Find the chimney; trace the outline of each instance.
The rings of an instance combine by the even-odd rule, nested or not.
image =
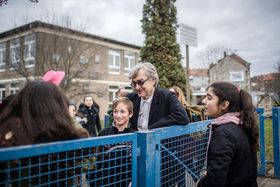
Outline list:
[[[224,51],[224,58],[227,56],[226,51]]]

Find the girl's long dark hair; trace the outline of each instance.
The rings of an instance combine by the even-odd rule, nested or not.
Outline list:
[[[240,112],[240,116],[243,129],[244,128],[245,132],[248,137],[251,149],[255,150],[256,152],[259,148],[259,131],[257,121],[257,116],[256,109],[253,104],[251,95],[247,92],[248,91],[238,89],[236,86],[230,83],[226,82],[216,82],[207,87],[209,88],[211,87],[214,93],[219,99],[218,104],[220,104],[224,101],[228,101],[229,105],[228,109],[225,113],[232,112]]]
[[[32,81],[27,84],[16,96],[8,105],[0,116],[0,121],[1,129],[5,129],[4,125],[8,125],[11,121],[19,123],[23,131],[30,140],[30,143],[42,143],[55,141],[62,140],[67,140],[79,138],[79,134],[74,127],[73,123],[68,110],[68,104],[67,99],[65,95],[61,89],[55,85],[51,83],[40,81]],[[20,137],[16,135],[20,132],[14,132],[15,136]]]

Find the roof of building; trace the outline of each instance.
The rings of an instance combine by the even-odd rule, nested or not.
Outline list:
[[[242,65],[247,66],[251,64],[239,56],[234,53],[233,53],[228,57],[230,57],[241,64]]]
[[[202,69],[198,68],[200,69],[189,69],[189,74],[190,76],[199,77],[208,77],[208,69]]]
[[[113,39],[111,39],[95,35],[83,32],[68,28],[56,25],[43,22],[39,21],[35,21],[25,25],[17,27],[13,29],[0,33],[0,38],[3,38],[9,36],[26,31],[37,28],[41,27],[59,31],[68,33],[69,34],[73,34],[77,35],[94,39],[106,42],[113,43],[129,47],[140,49],[142,47],[132,44],[130,44]]]
[[[272,81],[276,79],[277,77],[277,73],[268,73],[270,74],[265,74],[252,77],[251,80],[253,82],[268,81]]]
[[[224,57],[221,59],[219,59],[217,63],[214,63],[210,64],[209,70],[210,69],[213,67],[217,64],[224,61],[225,59],[229,57],[230,58],[244,66],[248,68],[250,65],[251,64],[239,56],[234,53],[230,54],[232,55],[226,55],[228,54],[224,53]]]

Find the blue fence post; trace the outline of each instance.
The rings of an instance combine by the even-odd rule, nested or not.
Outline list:
[[[274,175],[276,178],[280,178],[280,147],[279,149],[280,143],[280,111],[280,107],[274,107],[273,109],[272,107],[273,125],[273,142],[274,148],[273,146],[274,154]]]
[[[265,125],[264,109],[262,108],[257,108],[256,112],[258,113],[259,117],[259,131],[260,135],[259,139],[260,143],[260,165],[258,174],[266,176],[266,165],[265,148],[265,136],[264,123]]]
[[[150,131],[142,132],[138,131],[140,132],[137,132],[138,138],[137,140],[138,144],[138,148],[140,148],[140,154],[138,158],[138,163],[137,182],[137,186],[143,187],[156,186],[160,186],[160,169],[158,169],[160,165],[160,159],[159,154],[160,154],[159,150],[159,146],[157,142],[157,138],[154,131]]]
[[[108,127],[109,115],[105,115],[104,118],[104,128]]]

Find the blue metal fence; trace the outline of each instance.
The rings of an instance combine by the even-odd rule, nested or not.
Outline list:
[[[273,126],[273,143],[274,161],[274,176],[278,178],[280,178],[280,107],[276,107],[278,108],[272,108],[272,112]]]
[[[269,146],[273,146],[273,158],[268,158],[273,160],[268,160],[266,154],[266,147],[265,126],[265,121],[266,117],[264,115],[264,110],[263,108],[259,108],[258,107],[257,112],[259,116],[259,124],[260,136],[259,140],[260,142],[259,163],[259,167],[258,174],[261,175],[265,176],[267,172],[266,170],[267,164],[268,162],[272,162],[274,167],[274,177],[276,178],[280,178],[280,128],[280,107],[276,107],[272,108],[272,125],[273,135],[272,133],[273,139],[273,145],[269,145]]]
[[[138,173],[137,182],[138,186],[186,186],[193,186],[198,179],[200,174],[203,170],[205,165],[205,156],[208,137],[208,130],[207,125],[211,122],[209,121],[192,123],[186,126],[174,126],[146,132],[138,132],[138,145],[141,151],[138,160]]]
[[[259,162],[259,168],[258,173],[261,175],[265,176],[266,174],[266,167],[265,144],[265,122],[264,109],[262,108],[257,108],[257,110],[256,110],[258,114],[259,120],[259,129],[260,135],[259,139],[260,145]]]
[[[136,184],[137,162],[137,134],[127,134],[125,135],[117,135],[113,137],[103,137],[93,138],[71,141],[60,142],[11,148],[0,149],[0,186],[80,186],[84,185],[93,186],[106,186],[104,185],[127,186],[130,184]]]
[[[211,120],[200,122],[192,123],[185,126],[176,126],[131,134],[119,135],[60,142],[0,149],[0,186],[130,186],[193,186],[198,179],[205,168],[205,156],[209,133],[207,126]],[[275,177],[280,178],[279,173],[279,149],[280,141],[279,136],[280,132],[279,128],[280,120],[280,108],[274,108],[273,113],[274,161]],[[259,173],[265,175],[265,152],[264,121],[263,110],[258,109],[260,124],[260,146],[261,144]]]

